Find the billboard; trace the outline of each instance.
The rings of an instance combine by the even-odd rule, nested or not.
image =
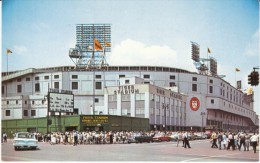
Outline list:
[[[49,92],[49,112],[73,112],[74,106],[74,96],[71,91],[62,90],[56,89],[50,89]]]

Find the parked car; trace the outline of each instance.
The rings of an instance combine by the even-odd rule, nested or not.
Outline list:
[[[135,137],[138,136],[140,136],[135,134],[133,135],[128,137],[127,139],[127,143],[130,143],[128,144],[132,143],[136,143]]]
[[[171,141],[171,137],[165,134],[161,133],[162,134],[155,134],[153,138],[153,141],[159,141],[157,142],[166,141]]]
[[[207,139],[207,135],[205,133],[197,132],[195,133],[194,134],[194,138],[197,140],[203,139]]]
[[[149,142],[147,143],[153,142],[153,137],[152,136],[144,135],[139,135],[135,137],[135,138],[136,143]]]
[[[34,149],[35,151],[38,146],[38,141],[36,139],[34,134],[33,133],[25,132],[20,132],[16,133],[13,141],[13,145],[15,150],[17,150],[23,148]]]
[[[172,132],[170,136],[171,140],[173,141],[177,141],[178,137],[178,132]]]

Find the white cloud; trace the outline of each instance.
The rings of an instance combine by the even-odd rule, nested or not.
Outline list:
[[[21,45],[22,46],[16,45],[15,44],[13,51],[13,53],[18,54],[23,54],[27,52],[28,50],[25,46]]]
[[[112,66],[112,65],[116,65],[125,66],[123,65],[131,66],[135,65],[140,66],[159,66],[172,67],[181,68],[186,70],[190,70],[193,69],[192,61],[190,58],[190,54],[180,55],[179,53],[177,56],[177,52],[169,47],[170,46],[162,45],[154,45],[148,46],[143,43],[131,39],[127,39],[114,47],[111,54],[107,57],[108,64]],[[186,62],[186,60],[189,60],[189,63]]]
[[[245,49],[245,55],[250,56],[258,56],[259,54],[259,28],[254,34],[251,39],[247,45]]]

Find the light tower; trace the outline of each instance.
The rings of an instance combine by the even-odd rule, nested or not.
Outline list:
[[[109,24],[77,24],[76,27],[76,43],[75,48],[71,48],[69,51],[69,56],[75,64],[77,69],[101,69],[108,66],[108,64],[106,60],[106,52],[111,52],[111,25]]]

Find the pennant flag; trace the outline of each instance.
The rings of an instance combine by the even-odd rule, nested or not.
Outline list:
[[[106,47],[110,47],[111,45],[111,43],[107,42],[105,44]]]
[[[6,49],[7,54],[11,53],[13,52],[9,49]]]
[[[99,41],[95,39],[94,40],[94,49],[97,50],[102,50],[103,49]]]
[[[208,47],[208,53],[211,53],[211,51]]]
[[[238,72],[241,70],[237,68],[236,67],[235,71]]]

